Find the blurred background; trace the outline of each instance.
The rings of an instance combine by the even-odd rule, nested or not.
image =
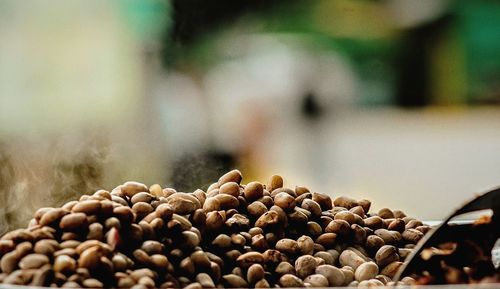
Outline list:
[[[205,188],[227,170],[237,167],[244,173],[244,183],[255,179],[265,182],[272,173],[283,175],[286,186],[304,185],[317,192],[371,199],[375,210],[385,207],[404,210],[410,215],[426,220],[439,220],[475,194],[500,184],[500,1],[394,0],[155,0],[87,1],[65,0],[0,0],[0,196],[1,212],[0,231],[25,224],[37,207],[61,205],[65,201],[100,188],[110,189],[128,180],[174,187],[184,191]]]

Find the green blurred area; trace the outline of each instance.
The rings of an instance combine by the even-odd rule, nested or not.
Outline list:
[[[500,103],[500,2],[484,0],[480,1],[442,1],[443,10],[413,26],[402,26],[397,23],[398,14],[390,10],[392,1],[300,0],[291,2],[276,1],[266,9],[253,10],[248,9],[224,22],[206,21],[207,28],[197,35],[196,40],[182,45],[167,43],[165,55],[169,65],[179,65],[204,68],[225,59],[217,55],[218,41],[230,34],[260,33],[281,35],[286,34],[297,35],[321,49],[343,54],[352,65],[361,81],[357,103],[361,105],[389,105],[393,104],[406,106],[481,104]],[[192,1],[192,9],[197,9],[196,1]],[[223,4],[218,9],[225,10]],[[428,5],[425,0],[421,5]]]

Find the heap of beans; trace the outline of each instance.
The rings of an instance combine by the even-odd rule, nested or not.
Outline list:
[[[402,212],[385,208],[376,213],[370,212],[370,201],[353,199],[343,196],[332,199],[327,195],[310,191],[307,187],[284,188],[282,176],[273,175],[266,184],[252,182],[242,185],[242,174],[236,169],[224,175],[205,192],[201,190],[185,193],[155,185],[148,187],[138,182],[128,182],[110,191],[100,190],[91,195],[84,195],[77,201],[71,201],[58,208],[42,208],[36,212],[27,229],[20,229],[6,233],[0,240],[0,282],[11,284],[27,284],[35,286],[102,288],[207,288],[282,287],[379,286],[394,284],[391,279],[415,244],[430,229],[419,221],[408,217]],[[407,277],[401,282],[408,284],[413,282],[413,278]]]

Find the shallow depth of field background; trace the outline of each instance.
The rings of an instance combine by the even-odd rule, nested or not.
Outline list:
[[[334,197],[340,195],[371,199],[376,210],[385,207],[405,210],[409,215],[428,220],[438,220],[475,194],[500,184],[500,3],[494,1],[394,0],[375,1],[361,0],[245,1],[215,0],[29,1],[0,0],[0,177],[1,231],[25,224],[37,207],[61,205],[64,201],[99,188],[111,189],[127,180],[156,183],[186,191],[205,188],[227,169],[238,168],[244,173],[244,182],[256,180],[266,181],[269,175],[277,173],[283,176],[287,186],[303,185]]]

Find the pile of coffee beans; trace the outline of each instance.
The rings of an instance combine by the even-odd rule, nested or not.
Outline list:
[[[84,195],[77,201],[71,201],[58,208],[42,208],[37,211],[26,229],[20,229],[6,233],[0,240],[0,282],[10,284],[59,287],[116,288],[238,288],[360,286],[379,286],[395,284],[391,279],[414,246],[430,228],[418,220],[408,217],[401,211],[384,208],[377,212],[370,212],[370,200],[356,200],[343,196],[333,198],[298,185],[293,189],[284,187],[282,177],[274,174],[267,183],[253,182],[242,185],[242,175],[237,169],[224,175],[207,189],[186,193],[155,185],[148,187],[138,182],[127,182],[110,191],[100,190],[91,195]],[[412,284],[415,280],[406,276],[402,284]]]

